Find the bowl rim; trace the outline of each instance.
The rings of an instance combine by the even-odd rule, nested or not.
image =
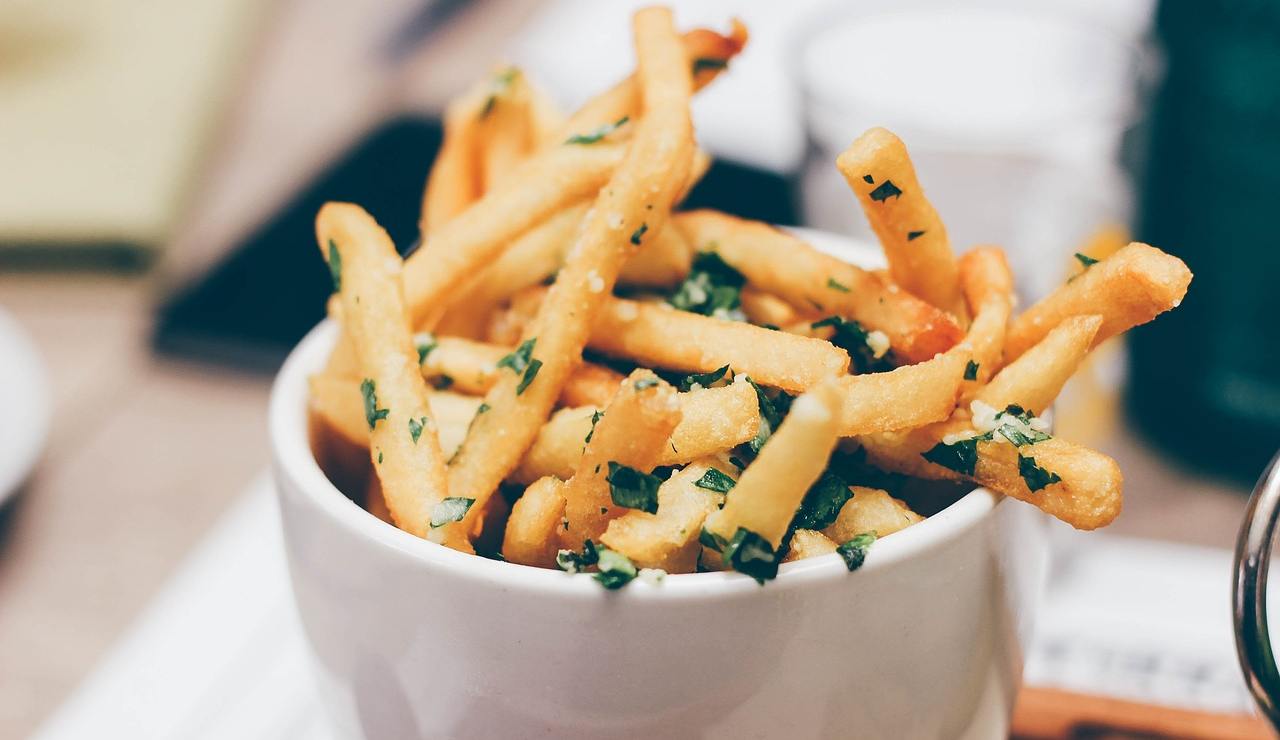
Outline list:
[[[311,448],[309,430],[309,376],[321,370],[337,336],[338,326],[327,318],[312,329],[290,353],[272,384],[268,413],[269,441],[278,496],[284,497],[288,488],[334,526],[386,553],[424,566],[442,568],[460,577],[488,583],[507,590],[577,598],[686,599],[754,592],[761,586],[748,576],[733,571],[666,575],[659,583],[638,578],[625,588],[613,592],[602,588],[587,574],[571,575],[560,571],[500,561],[462,552],[419,538],[374,517],[338,490],[322,471]],[[908,528],[876,542],[858,573],[887,569],[942,546],[985,524],[1006,498],[979,486],[937,513]],[[826,583],[851,576],[841,556],[834,553],[782,564],[777,577],[765,586],[775,591]],[[868,249],[847,238],[806,230],[796,230],[806,238],[855,253]],[[866,263],[877,261],[865,254],[858,261]]]

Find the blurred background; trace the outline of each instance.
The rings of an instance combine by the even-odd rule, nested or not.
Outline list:
[[[323,315],[329,279],[312,240],[312,218],[321,201],[340,198],[365,204],[404,249],[414,240],[422,187],[441,135],[439,117],[447,101],[499,62],[515,63],[567,110],[625,74],[633,63],[626,17],[640,3],[551,0],[186,0],[5,0],[0,12],[0,737],[23,737],[51,714],[143,610],[178,564],[266,464],[265,408],[271,375],[291,346]],[[1185,306],[1099,351],[1058,406],[1059,432],[1117,457],[1126,473],[1126,511],[1107,534],[1193,546],[1150,561],[1156,570],[1191,551],[1219,560],[1233,542],[1250,485],[1280,444],[1280,249],[1273,218],[1280,186],[1280,3],[1267,0],[1042,0],[896,0],[893,4],[828,0],[678,0],[678,23],[722,28],[736,15],[752,30],[747,51],[693,105],[700,142],[717,161],[690,201],[761,219],[873,238],[832,161],[862,130],[881,124],[901,135],[957,249],[992,242],[1008,250],[1025,307],[1071,275],[1074,255],[1129,234],[1182,257],[1196,274]],[[1232,699],[1209,707],[1241,713],[1248,706],[1232,683]],[[1212,619],[1226,614],[1228,574],[1222,578]],[[1086,547],[1064,534],[1064,553]]]

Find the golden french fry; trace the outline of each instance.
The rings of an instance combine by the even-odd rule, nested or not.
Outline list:
[[[936,306],[962,318],[966,315],[959,284],[957,264],[941,218],[925,196],[918,180],[905,146],[897,136],[882,128],[872,128],[863,134],[837,158],[837,166],[857,196],[867,218],[882,244],[893,280],[906,290]]]
[[[782,562],[790,562],[833,553],[837,551],[837,544],[821,532],[805,529],[797,529],[793,534],[789,549]]]
[[[673,430],[679,422],[682,414],[675,390],[648,370],[637,370],[627,378],[589,434],[579,463],[564,489],[566,503],[564,524],[558,532],[562,548],[581,550],[586,540],[598,541],[611,520],[631,510],[614,498],[613,489],[629,474],[647,474],[656,466]],[[620,471],[614,466],[622,466],[630,471]]]
[[[418,346],[428,348],[422,363],[423,375],[434,382],[468,394],[483,394],[497,382],[501,370],[499,364],[505,356],[512,352],[512,348],[455,337],[422,337],[423,342]],[[601,405],[609,400],[623,379],[621,374],[603,366],[590,363],[580,363],[571,373],[561,393],[560,403],[567,406],[591,404]]]
[[[689,273],[692,259],[692,250],[681,232],[669,225],[656,232],[634,256],[625,263],[618,279],[620,284],[636,287],[664,288],[676,285]]]
[[[365,509],[371,514],[380,520],[394,526],[394,523],[382,493],[381,483],[378,477],[376,470],[370,469],[369,479],[365,493]]]
[[[660,455],[659,465],[679,465],[722,452],[752,439],[758,434],[760,419],[756,391],[744,380],[726,386],[694,390],[677,395],[682,411],[681,419]],[[592,419],[600,410],[589,406],[563,409],[555,413],[539,432],[537,438],[512,477],[517,482],[526,483],[545,476],[570,477],[581,459],[586,437],[592,428]]]
[[[522,372],[504,372],[485,398],[491,411],[478,416],[449,471],[449,486],[454,495],[484,501],[513,470],[533,442],[574,366],[578,363],[598,310],[613,288],[623,263],[644,241],[644,234],[660,230],[675,196],[685,182],[694,145],[688,104],[692,93],[687,58],[673,27],[670,10],[646,7],[634,15],[636,47],[645,112],[627,148],[626,157],[597,197],[579,236],[533,324],[538,336],[529,336],[527,359]]]
[[[969,353],[960,347],[926,362],[900,367],[889,372],[839,377],[834,381],[840,395],[837,417],[837,427],[841,436],[854,436],[877,431],[887,431],[919,426],[947,419],[953,411],[961,386],[964,369],[969,359]]]
[[[1134,242],[1087,269],[1029,308],[1012,322],[1005,343],[1005,361],[1013,360],[1037,343],[1068,316],[1094,314],[1103,316],[1103,323],[1093,340],[1094,346],[1111,337],[1151,320],[1156,316],[1179,305],[1192,278],[1192,273],[1181,260],[1149,245]]]
[[[658,510],[654,514],[632,508],[610,522],[600,540],[609,548],[625,555],[638,567],[659,568],[671,573],[695,572],[700,548],[698,540],[702,525],[707,515],[718,509],[724,499],[724,493],[696,485],[713,466],[728,479],[736,480],[736,470],[734,466],[709,459],[694,462],[674,474],[658,488]]]
[[[477,130],[479,115],[484,99],[484,83],[479,83],[457,100],[448,105],[444,118],[444,134],[441,145],[430,171],[422,202],[421,223],[424,235],[438,228],[459,214],[479,198],[482,192],[482,182],[477,153],[479,136]]]
[[[534,145],[530,88],[520,69],[507,67],[495,72],[491,79],[487,97],[479,113],[480,172],[482,180],[482,193],[490,191],[513,177],[519,163],[525,159]]]
[[[997,492],[1029,503],[1079,529],[1094,529],[1110,523],[1119,514],[1122,504],[1123,479],[1117,464],[1107,456],[1059,438],[1052,438],[1018,448],[1001,438],[977,442],[974,472],[964,473],[927,461],[922,455],[954,434],[962,435],[972,430],[972,422],[960,411],[952,420],[912,430],[869,435],[860,438],[870,463],[883,469],[925,479],[970,480]],[[1028,485],[1028,477],[1038,485],[1034,492]]]
[[[351,444],[361,447],[369,446],[369,431],[363,407],[360,377],[334,377],[324,373],[310,377],[310,402],[312,411],[325,421],[330,428]],[[482,402],[480,398],[441,391],[428,393],[428,403],[442,450],[446,458],[454,453],[461,443],[467,427]]]
[[[1102,316],[1094,315],[1068,317],[1038,343],[1004,368],[992,378],[988,384],[977,391],[973,397],[999,411],[1014,403],[1035,414],[1040,414],[1053,402],[1067,381],[1076,371],[1085,358],[1103,322]]]
[[[413,348],[400,286],[401,262],[389,237],[365,211],[351,204],[327,203],[320,211],[316,220],[317,240],[334,276],[343,304],[344,319],[364,376],[361,386],[370,439],[370,451],[389,511],[399,529],[463,550],[471,549],[466,537],[450,537],[431,526],[437,508],[448,496],[444,458],[428,404],[426,386],[417,365],[417,354]]]
[[[772,294],[750,287],[744,287],[740,295],[742,311],[753,324],[781,327],[788,327],[802,321],[802,316],[791,304]],[[817,317],[804,321],[804,326],[808,327]]]
[[[604,302],[593,326],[590,343],[592,349],[646,365],[687,372],[709,372],[728,364],[735,372],[746,374],[758,383],[793,391],[803,391],[828,376],[848,372],[850,360],[847,353],[825,341],[678,310],[666,304],[646,303],[613,297]]]
[[[567,122],[567,116],[562,112],[551,98],[539,87],[531,83],[528,86],[530,98],[531,125],[535,149],[556,143],[560,143],[557,136]]]
[[[603,406],[613,397],[625,379],[623,375],[607,367],[593,363],[584,362],[575,369],[562,390],[559,401],[560,406],[573,407],[589,405],[596,406]]]
[[[1101,226],[1089,236],[1079,249],[1079,253],[1098,261],[1105,259],[1129,244],[1132,240],[1128,228],[1120,224],[1114,223]],[[1081,265],[1077,258],[1072,260],[1072,266],[1078,269]]]
[[[991,246],[975,247],[962,256],[959,264],[961,284],[970,313],[973,318],[964,341],[971,347],[972,363],[966,372],[967,389],[971,394],[988,381],[1003,365],[1003,346],[1013,305],[1013,277],[1002,250]]]
[[[766,540],[776,552],[806,492],[822,473],[838,438],[838,417],[842,398],[834,383],[825,381],[795,400],[787,417],[764,445],[757,457],[742,473],[737,483],[728,494],[725,507],[707,516],[705,530],[729,543],[742,528]]]
[[[854,496],[844,504],[834,522],[821,531],[835,543],[844,543],[856,536],[868,532],[875,532],[878,537],[884,537],[924,520],[902,501],[894,498],[887,492],[879,489],[856,486],[850,486]]]
[[[537,480],[527,487],[523,494],[514,504],[504,532],[502,548],[503,558],[510,562],[539,567],[552,568],[556,566],[556,557],[559,547],[556,530],[561,525],[565,509],[564,482],[556,478],[548,477]]]
[[[888,336],[895,355],[907,363],[923,361],[954,346],[964,334],[952,316],[890,284],[886,285],[873,274],[817,250],[795,236],[767,224],[741,219],[707,209],[677,214],[673,221],[684,233],[695,250],[713,251],[744,275],[749,285],[780,297],[805,314],[840,315],[854,319],[870,330],[880,330]]]

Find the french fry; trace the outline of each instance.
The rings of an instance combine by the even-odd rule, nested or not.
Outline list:
[[[782,562],[790,562],[833,553],[837,551],[837,543],[828,538],[825,534],[813,530],[803,529],[797,529],[793,534],[789,549]]]
[[[527,487],[523,494],[514,504],[504,534],[502,549],[503,557],[509,562],[538,567],[551,568],[556,567],[556,557],[559,547],[556,530],[561,524],[565,512],[564,482],[556,478],[548,477],[537,480]]]
[[[637,370],[628,377],[589,434],[579,463],[564,489],[565,521],[558,533],[563,548],[580,551],[586,540],[598,541],[611,520],[630,510],[613,499],[612,490],[617,481],[614,466],[620,465],[646,475],[656,466],[669,437],[681,418],[681,409],[674,389],[648,370]]]
[[[676,285],[689,273],[692,259],[692,250],[682,234],[668,224],[654,235],[623,267],[618,280],[620,284],[636,287],[663,288]]]
[[[837,414],[837,427],[841,436],[854,436],[877,431],[887,431],[919,426],[947,419],[953,410],[960,391],[964,369],[969,359],[969,353],[960,347],[926,362],[899,367],[890,372],[838,377],[834,382],[840,397]]]
[[[846,542],[856,536],[868,532],[875,532],[878,538],[887,536],[924,520],[902,501],[894,498],[887,492],[879,489],[856,486],[850,486],[854,496],[843,505],[835,521],[821,531],[835,543]]]
[[[668,305],[613,298],[605,301],[592,329],[590,344],[592,349],[647,365],[685,372],[709,372],[727,364],[736,372],[747,374],[758,383],[793,391],[803,391],[829,375],[847,373],[850,361],[848,354],[828,342],[678,310]]]
[[[895,355],[907,363],[919,362],[951,348],[964,334],[951,315],[891,285],[886,285],[873,274],[817,250],[795,236],[764,223],[746,220],[713,211],[701,210],[676,215],[673,222],[682,230],[695,250],[712,250],[745,276],[750,286],[781,297],[802,313],[837,314],[856,320],[870,330],[880,330],[888,336]]]
[[[692,91],[688,61],[673,28],[670,11],[660,8],[646,8],[635,13],[634,24],[639,73],[645,110],[621,164],[599,194],[579,236],[533,324],[539,335],[528,337],[529,356],[523,372],[504,373],[485,397],[491,411],[478,416],[449,471],[449,487],[453,495],[484,501],[513,470],[533,442],[586,344],[594,317],[613,288],[623,263],[643,243],[645,233],[662,229],[665,215],[686,179],[694,147],[689,107]],[[465,532],[471,522],[463,522]]]
[[[480,83],[447,107],[444,119],[444,134],[440,148],[432,165],[423,195],[421,223],[424,234],[428,234],[456,216],[478,199],[482,192],[482,181],[477,153],[479,135],[477,126],[484,99],[484,83]]]
[[[1103,316],[1103,322],[1093,341],[1094,346],[1135,326],[1148,322],[1158,315],[1179,305],[1192,278],[1192,273],[1181,260],[1149,245],[1135,242],[1090,267],[1018,316],[1011,324],[1005,343],[1005,361],[1013,360],[1038,342],[1068,316],[1094,314]]]
[[[422,374],[433,381],[446,383],[450,388],[469,394],[483,394],[497,382],[501,369],[498,365],[502,358],[511,352],[512,348],[455,337],[439,337],[431,339],[435,346],[427,352],[422,364]],[[623,378],[621,374],[603,366],[592,363],[582,363],[573,370],[561,393],[560,403],[569,406],[592,404],[600,405],[610,400]]]
[[[395,525],[382,493],[381,483],[378,477],[376,470],[370,469],[369,478],[365,493],[365,509],[376,518],[393,526]]]
[[[776,552],[796,511],[809,488],[822,473],[838,438],[838,417],[841,401],[839,392],[833,382],[821,383],[794,401],[789,414],[765,444],[756,458],[741,474],[737,483],[729,493],[724,507],[708,516],[704,528],[725,542],[731,542],[741,528],[762,537]]]
[[[925,196],[918,180],[905,146],[897,136],[882,128],[872,128],[863,134],[837,158],[837,166],[856,195],[884,250],[893,280],[909,292],[961,318],[967,315],[959,285],[957,264],[941,218]]]
[[[533,140],[531,101],[527,82],[519,68],[507,67],[495,72],[491,79],[488,95],[479,113],[480,169],[482,180],[482,193],[492,190],[511,178],[518,165],[531,152]]]
[[[1085,358],[1104,320],[1098,315],[1070,316],[1052,330],[1041,341],[1005,367],[975,394],[974,398],[998,410],[1015,403],[1034,414],[1040,414],[1053,402],[1067,381],[1076,371]]]
[[[973,428],[966,414],[958,413],[952,420],[902,432],[879,433],[859,438],[870,463],[883,469],[925,479],[970,480],[997,492],[1029,503],[1079,529],[1091,530],[1109,524],[1119,514],[1122,504],[1123,479],[1117,464],[1107,456],[1059,438],[1054,438],[1018,448],[1004,441],[984,441],[976,443],[976,461],[973,474],[965,475],[926,460],[921,456],[951,434],[961,434]],[[1023,457],[1045,472],[1061,479],[1032,491],[1022,473]]]
[[[411,342],[399,280],[402,264],[389,237],[365,211],[351,204],[329,203],[320,209],[316,223],[317,239],[333,273],[343,303],[344,319],[364,376],[361,387],[370,433],[370,451],[390,514],[398,527],[422,538],[439,532],[430,528],[435,509],[448,495],[445,462],[428,404],[426,387],[417,366],[417,356]],[[466,537],[432,536],[433,540],[464,551],[472,549]]]
[[[696,568],[700,547],[697,539],[706,516],[717,510],[724,500],[724,493],[698,486],[698,482],[712,466],[729,479],[737,480],[735,466],[710,459],[703,459],[690,464],[663,483],[658,490],[658,509],[654,514],[632,508],[609,522],[601,540],[606,546],[629,557],[637,567],[658,568],[672,573],[693,572]]]
[[[662,451],[658,465],[680,465],[726,451],[735,446],[750,441],[758,434],[760,420],[757,396],[751,385],[741,380],[724,387],[699,389],[677,395],[682,411],[681,418]],[[592,429],[592,419],[600,410],[591,406],[558,410],[540,430],[534,443],[512,476],[514,481],[526,483],[548,475],[566,479],[572,475],[582,457],[586,437]]]
[[[331,429],[353,445],[364,447],[369,446],[369,432],[364,413],[359,376],[340,379],[323,373],[310,377],[310,407]],[[444,391],[429,392],[428,403],[437,431],[442,451],[446,458],[452,455],[461,443],[467,427],[482,402],[481,398]]]
[[[966,379],[969,393],[975,392],[1003,365],[1003,346],[1013,305],[1013,278],[1003,252],[996,247],[985,246],[974,248],[962,256],[959,265],[962,289],[973,320],[964,340],[971,347],[972,379]]]
[[[741,307],[750,322],[759,325],[768,325],[780,327],[787,327],[802,321],[802,316],[793,306],[777,296],[754,288],[744,287],[740,295]],[[813,321],[803,321],[806,328]]]

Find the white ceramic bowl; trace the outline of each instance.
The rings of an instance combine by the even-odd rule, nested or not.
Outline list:
[[[274,466],[295,599],[316,661],[322,696],[341,736],[354,738],[639,737],[670,738],[916,738],[1005,737],[1046,566],[1045,517],[1034,508],[977,489],[923,522],[875,543],[860,571],[850,573],[836,554],[783,565],[777,579],[763,586],[735,572],[674,575],[657,584],[635,581],[621,591],[607,592],[592,579],[465,555],[403,533],[366,513],[329,483],[308,446],[307,377],[322,367],[336,334],[327,322],[314,329],[294,351],[277,377],[269,410]],[[837,238],[806,233],[817,245],[860,263],[875,262],[866,251]]]

